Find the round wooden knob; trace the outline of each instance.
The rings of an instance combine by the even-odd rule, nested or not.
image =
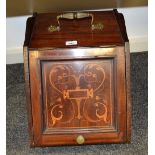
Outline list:
[[[83,144],[85,141],[84,137],[81,135],[79,135],[76,140],[78,144]]]

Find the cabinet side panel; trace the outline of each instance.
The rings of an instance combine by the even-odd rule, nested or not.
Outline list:
[[[126,88],[127,98],[127,142],[130,143],[131,141],[131,123],[132,125],[131,120],[131,115],[132,111],[131,108],[132,110],[131,95],[130,80],[130,53],[129,46],[129,42],[126,42],[125,44],[126,60],[126,86],[127,90]]]
[[[24,42],[24,46],[27,46],[28,47],[30,42],[33,29],[34,28],[35,16],[28,18],[26,24],[25,38]]]
[[[115,8],[114,11],[117,21],[118,22],[121,33],[121,35],[124,41],[127,41],[125,42],[129,41],[128,38],[126,30],[125,22],[124,17],[122,13],[118,13],[118,12]]]
[[[31,146],[33,142],[33,128],[32,113],[31,102],[30,87],[30,79],[29,75],[30,77],[29,68],[29,58],[28,53],[29,55],[28,50],[28,49],[26,46],[23,48],[24,64],[24,69],[25,85],[25,91],[26,95],[27,107],[28,123],[28,127],[30,138],[30,142]]]

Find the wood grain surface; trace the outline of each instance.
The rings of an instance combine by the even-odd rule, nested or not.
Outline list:
[[[103,21],[104,25],[104,32],[98,32],[101,30],[96,30],[93,31],[86,27],[90,25],[91,19],[62,20],[60,26],[63,28],[58,32],[48,32],[47,27],[52,19],[53,23],[57,14],[36,14],[31,18],[28,19],[24,47],[25,73],[28,107],[29,122],[30,142],[31,146],[43,146],[66,145],[88,144],[97,143],[121,143],[130,142],[131,132],[131,113],[130,90],[130,71],[128,37],[127,37],[123,15],[118,13],[116,9],[112,11],[98,12],[93,12],[95,20],[94,22]],[[64,41],[73,40],[74,37],[77,41],[79,45],[69,46],[66,45]],[[82,141],[78,142],[80,138]]]

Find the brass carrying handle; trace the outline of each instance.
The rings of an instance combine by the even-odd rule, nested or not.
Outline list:
[[[91,17],[91,29],[94,30],[96,29],[101,30],[103,29],[103,24],[101,23],[96,24],[92,23],[94,22],[94,15],[90,13],[78,12],[74,12],[72,13],[65,13],[57,16],[57,20],[58,26],[52,25],[51,24],[48,28],[48,31],[51,32],[60,31],[60,19],[72,19],[70,20],[74,19],[78,19],[87,18]]]
[[[93,14],[88,13],[76,12],[74,13],[68,13],[62,14],[57,16],[57,21],[60,28],[60,24],[59,19],[78,19],[87,18],[91,17],[92,18],[91,23],[91,27],[93,24],[94,17]]]

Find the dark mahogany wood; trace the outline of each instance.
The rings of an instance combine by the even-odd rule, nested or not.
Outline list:
[[[59,32],[54,32],[52,33],[48,31],[48,27],[51,25],[58,25],[56,17],[57,16],[62,13],[36,14],[33,18],[34,22],[33,27],[33,32],[31,36],[31,40],[29,44],[29,48],[49,48],[53,47],[62,48],[66,48],[65,43],[68,40],[77,40],[78,44],[77,43],[76,47],[90,47],[94,46],[98,47],[100,46],[115,45],[123,45],[125,40],[124,39],[124,34],[125,32],[121,26],[120,27],[121,24],[119,15],[116,10],[112,11],[95,12],[91,12],[94,16],[94,24],[97,23],[102,23],[104,27],[102,31],[98,30],[91,30],[91,18],[89,18],[74,20],[61,19],[60,22],[60,26],[61,28]],[[122,21],[124,24],[123,20]]]
[[[36,14],[27,20],[27,25],[24,46],[24,62],[26,89],[30,138],[30,142],[31,146],[73,145],[99,143],[121,143],[130,142],[131,134],[131,119],[130,84],[130,58],[128,39],[126,32],[123,15],[118,13],[116,9],[112,11],[91,12],[94,16],[94,23],[102,22],[104,26],[103,30],[91,30],[90,25],[91,20],[88,18],[72,20],[61,19],[60,22],[61,30],[58,32],[49,32],[47,27],[51,24],[57,24],[56,17],[59,13],[43,14]],[[72,40],[77,41],[77,45],[71,46],[67,46],[65,43]]]

